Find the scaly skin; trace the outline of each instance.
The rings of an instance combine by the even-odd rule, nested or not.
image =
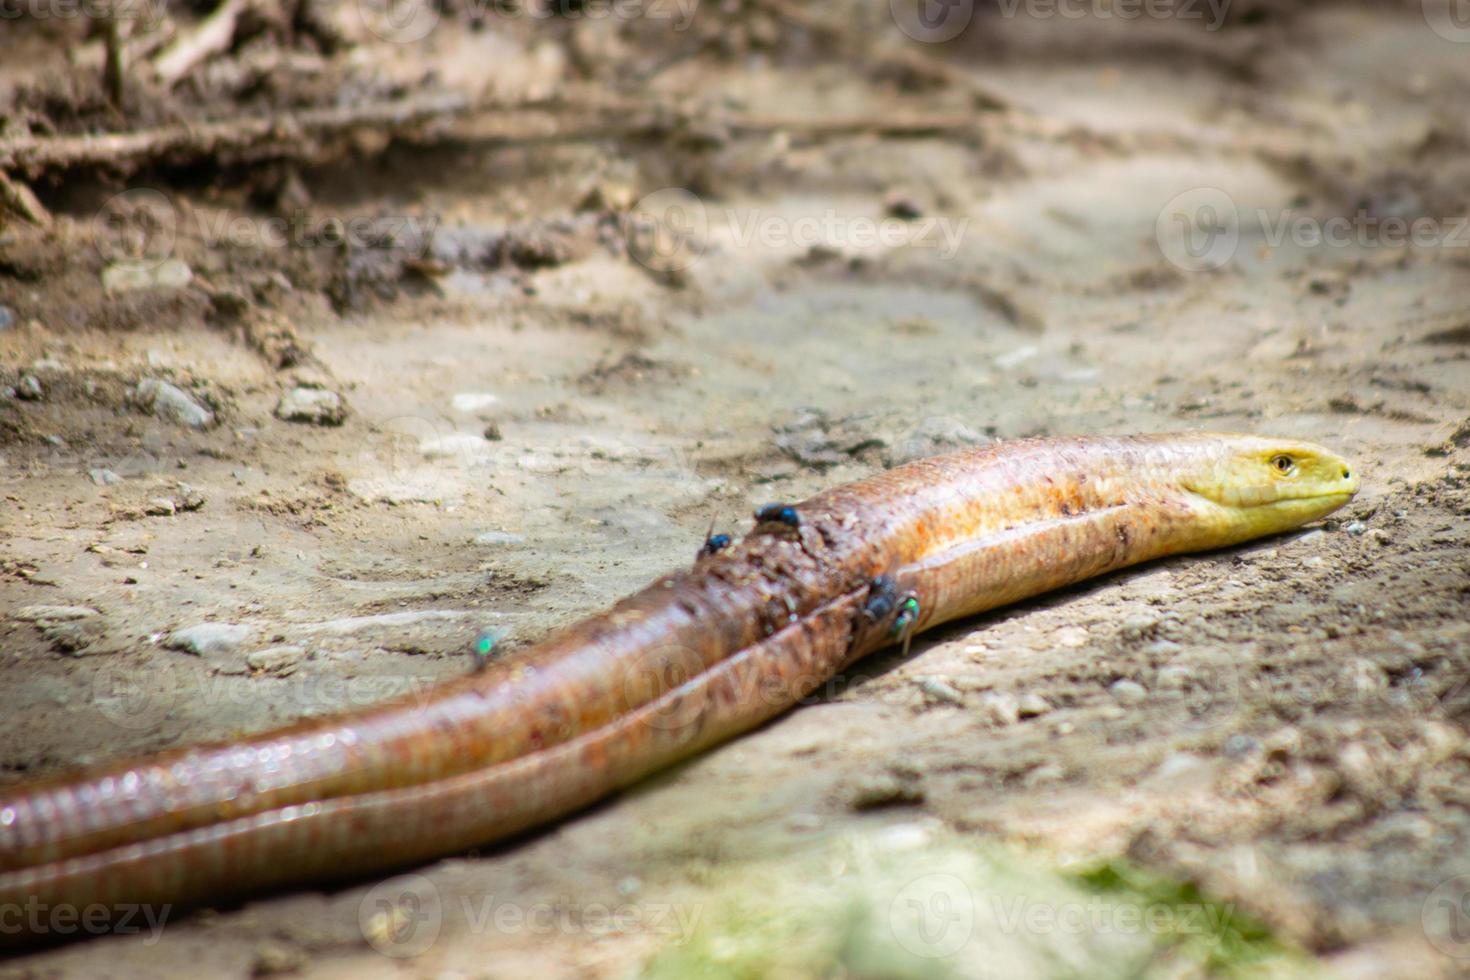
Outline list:
[[[780,713],[856,659],[913,632],[1162,555],[1220,547],[1286,530],[1334,511],[1357,492],[1357,478],[1339,457],[1314,444],[1244,435],[1183,435],[1019,441],[923,460],[823,493],[797,506],[798,526],[767,520],[742,541],[662,580],[528,652],[437,688],[428,702],[404,700],[224,743],[116,763],[58,779],[0,790],[0,905],[196,904],[276,886],[403,865],[493,841],[563,814]],[[33,937],[7,929],[0,916],[0,945]]]

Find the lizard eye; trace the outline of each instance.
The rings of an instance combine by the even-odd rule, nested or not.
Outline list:
[[[1280,454],[1273,457],[1270,462],[1273,467],[1279,472],[1283,474],[1290,474],[1296,469],[1296,463],[1290,455]]]

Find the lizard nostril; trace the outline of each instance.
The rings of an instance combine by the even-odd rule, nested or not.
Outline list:
[[[1344,468],[1342,471],[1342,478],[1346,479],[1350,478],[1351,474],[1348,469]]]

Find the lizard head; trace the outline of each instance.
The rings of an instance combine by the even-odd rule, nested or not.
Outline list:
[[[1250,435],[1212,436],[1220,450],[1184,482],[1187,489],[1215,505],[1228,535],[1236,540],[1284,531],[1329,514],[1347,503],[1359,490],[1359,479],[1354,467],[1340,456],[1319,445],[1302,441]]]

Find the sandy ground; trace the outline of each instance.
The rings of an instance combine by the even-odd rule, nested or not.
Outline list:
[[[693,158],[613,145],[413,150],[301,175],[312,215],[434,222],[450,270],[332,305],[310,248],[207,242],[202,222],[248,203],[156,180],[182,230],[168,255],[191,265],[188,286],[100,295],[107,246],[89,250],[93,208],[119,186],[52,200],[60,231],[0,231],[1,380],[16,391],[0,403],[0,780],[17,781],[103,759],[242,733],[399,694],[466,671],[475,637],[497,629],[505,654],[689,561],[709,526],[741,532],[754,505],[804,495],[911,457],[1003,437],[1189,429],[1260,430],[1325,442],[1358,461],[1364,492],[1333,521],[1235,551],[1165,561],[946,629],[875,661],[765,728],[540,834],[412,872],[420,877],[284,895],[170,920],[161,933],[93,939],[14,960],[0,975],[628,976],[699,948],[702,965],[732,963],[731,891],[859,888],[881,910],[940,874],[981,902],[967,860],[1026,870],[1005,892],[1059,907],[1058,877],[1080,862],[1143,869],[1267,930],[1289,966],[1355,976],[1453,976],[1470,969],[1470,490],[1470,124],[1464,112],[1470,49],[1432,32],[1416,5],[1284,8],[1217,35],[1176,23],[987,22],[950,46],[920,48],[1020,107],[964,135],[725,136]],[[756,115],[822,118],[980,111],[953,85],[905,86],[832,59],[757,54],[674,64],[653,85]],[[1147,929],[1112,928],[1124,951],[1093,948],[1099,929],[1006,931],[989,921],[915,972],[842,949],[827,975],[1171,974],[1231,966],[1154,958]],[[217,314],[230,289],[287,322],[314,357],[281,370]],[[276,418],[281,393],[302,384],[339,393],[348,413],[339,427]],[[138,383],[168,380],[213,417],[197,430],[139,404]],[[435,37],[451,79],[512,42],[495,32]],[[433,929],[382,936],[373,910],[415,893]],[[451,261],[511,228],[535,255],[497,266]],[[199,655],[168,646],[173,632],[206,622],[244,627]],[[607,212],[657,191],[636,213],[664,218],[659,235]],[[867,851],[897,854],[898,873],[855,873]],[[1427,220],[1421,241],[1396,242],[1387,219]]]

